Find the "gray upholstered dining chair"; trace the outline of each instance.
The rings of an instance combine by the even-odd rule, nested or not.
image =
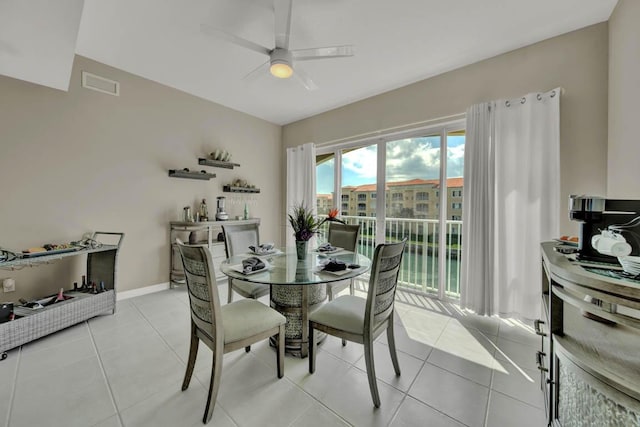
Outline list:
[[[329,222],[327,241],[333,246],[340,247],[349,251],[357,252],[357,248],[360,232],[360,224],[352,225],[343,224],[336,222]],[[354,295],[354,279],[347,279],[340,281],[327,283],[327,292],[329,300],[333,300],[336,295],[348,286],[350,289],[350,295]]]
[[[364,344],[364,353],[367,373],[370,390],[375,407],[380,407],[380,402],[375,373],[373,344],[375,339],[386,329],[389,349],[396,376],[401,374],[396,352],[394,333],[394,301],[401,261],[407,238],[398,243],[382,244],[377,246],[374,254],[366,300],[360,297],[349,295],[341,296],[317,309],[309,317],[309,372],[314,374],[317,345],[314,335],[314,330],[318,330],[337,337],[362,344]]]
[[[208,423],[211,418],[220,384],[223,359],[224,354],[274,336],[277,343],[277,378],[282,378],[284,371],[284,343],[286,318],[275,310],[255,300],[245,299],[222,306],[220,304],[211,254],[205,247],[187,246],[177,243],[182,258],[189,298],[191,321],[190,347],[188,361],[182,387],[182,392],[188,388],[194,370],[199,343],[201,340],[213,351],[213,361],[208,395],[202,423]]]
[[[227,258],[239,254],[249,252],[249,246],[258,246],[259,242],[259,225],[255,223],[250,224],[228,225],[222,225],[225,244],[225,249]],[[257,299],[269,293],[269,286],[267,285],[248,282],[228,277],[228,303],[232,302],[233,298],[233,290],[245,298]]]

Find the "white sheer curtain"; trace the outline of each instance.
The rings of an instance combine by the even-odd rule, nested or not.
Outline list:
[[[315,147],[314,143],[307,143],[303,145],[287,149],[287,185],[286,216],[290,213],[293,206],[302,203],[309,208],[316,214],[316,180]],[[286,246],[295,246],[295,240],[293,234],[293,230],[287,221]]]
[[[480,314],[490,314],[494,292],[493,286],[494,240],[495,162],[493,148],[495,102],[476,104],[468,109],[467,116],[465,149],[463,199],[464,203],[463,216],[463,233],[460,289],[461,297],[461,306],[471,309]]]
[[[560,171],[559,154],[559,106],[560,88],[543,94],[534,93],[517,100],[503,100],[471,107],[468,112],[467,140],[465,160],[465,198],[461,292],[461,305],[482,314],[531,319],[539,316],[541,268],[539,243],[559,236],[560,195],[559,186]]]

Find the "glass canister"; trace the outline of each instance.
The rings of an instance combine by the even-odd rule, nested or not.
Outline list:
[[[191,212],[191,208],[189,206],[185,206],[183,209],[183,221],[186,222],[193,222],[193,217]]]

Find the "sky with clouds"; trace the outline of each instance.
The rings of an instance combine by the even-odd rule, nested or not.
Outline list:
[[[438,179],[440,171],[440,136],[431,136],[429,137],[411,138],[394,141],[387,143],[387,181],[402,181],[414,179]],[[343,170],[343,186],[348,185],[374,184],[376,182],[377,146],[372,145],[342,154]],[[465,136],[448,136],[447,141],[447,177],[463,177],[464,146]],[[317,166],[317,193],[322,194],[328,194],[333,192],[333,177],[334,159]]]

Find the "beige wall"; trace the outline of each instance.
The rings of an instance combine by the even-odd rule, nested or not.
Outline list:
[[[544,91],[561,86],[565,91],[561,99],[561,213],[561,230],[564,234],[577,233],[578,225],[569,221],[566,209],[568,196],[572,193],[605,194],[606,189],[608,42],[608,23],[602,23],[529,46],[380,95],[288,125],[283,128],[283,143],[286,148],[311,141],[321,144],[325,142],[361,134],[462,113],[471,105],[483,101],[515,97],[531,92]]]
[[[227,195],[227,212],[233,216],[243,213],[243,203],[231,203],[240,197],[222,191],[222,186],[238,176],[262,189],[249,213],[262,219],[261,236],[265,240],[280,242],[281,166],[281,127],[81,57],[76,57],[69,93],[0,76],[0,181],[2,185],[0,216],[0,246],[15,250],[51,243],[61,243],[79,239],[83,233],[94,230],[122,232],[126,234],[119,260],[118,278],[120,291],[168,282],[169,266],[168,222],[180,219],[183,205],[195,207],[201,198],[207,198],[211,215],[215,212],[215,196]],[[35,297],[80,280],[81,268],[76,261],[14,272],[0,270],[0,278],[15,277],[17,292],[4,294],[0,291],[0,301],[15,301],[20,297]],[[82,69],[120,82],[121,96],[115,97],[80,88]],[[198,166],[197,159],[216,148],[226,148],[241,167],[232,170]],[[205,169],[218,175],[209,181],[168,178],[168,169],[185,168],[196,170]],[[73,278],[66,277],[72,270]]]
[[[621,198],[640,199],[640,167],[638,167],[640,156],[640,141],[638,127],[640,113],[640,0],[620,0],[609,19],[609,112],[608,135],[608,185],[607,196],[613,198]]]

